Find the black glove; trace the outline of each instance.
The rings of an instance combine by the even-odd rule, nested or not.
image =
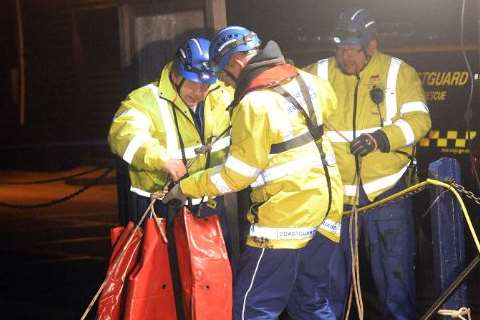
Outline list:
[[[175,206],[184,206],[187,200],[187,198],[183,193],[180,187],[180,184],[176,183],[173,187],[165,196],[162,200],[162,203],[166,204],[170,202],[174,203]]]
[[[381,130],[377,130],[371,134],[363,134],[353,140],[350,144],[350,151],[353,155],[362,157],[377,149],[378,149],[382,152],[389,152],[390,147],[388,139],[385,133]]]

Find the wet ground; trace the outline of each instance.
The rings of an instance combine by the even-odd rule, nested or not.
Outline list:
[[[115,185],[111,183],[98,185],[65,202],[50,207],[26,209],[0,207],[0,242],[0,301],[3,319],[79,319],[84,309],[103,279],[110,248],[108,235],[110,228],[117,222],[116,195]],[[61,198],[79,189],[84,185],[80,179],[67,184],[63,181],[44,184],[0,184],[0,201],[11,204],[24,205],[40,204]],[[14,182],[31,181],[62,176],[83,171],[89,168],[80,168],[69,171],[43,173],[19,171],[1,173],[0,182]],[[99,175],[101,171],[86,175],[87,180]]]
[[[117,223],[117,205],[115,177],[110,173],[103,182],[68,200],[53,206],[26,209],[5,207],[4,203],[21,206],[43,204],[62,198],[82,188],[101,174],[103,170],[92,172],[85,176],[43,184],[21,184],[23,183],[66,176],[92,169],[88,167],[79,167],[71,170],[42,172],[28,171],[0,171],[0,259],[0,305],[2,312],[1,319],[79,319],[104,278],[110,249],[109,236],[110,228]],[[424,270],[416,276],[420,287],[418,300],[419,310],[422,314],[435,297],[430,281],[423,281],[432,271]],[[471,303],[477,313],[480,305],[477,281],[480,273],[477,269],[469,288]],[[474,314],[472,319],[480,319],[478,314]],[[93,311],[87,319],[94,319]]]

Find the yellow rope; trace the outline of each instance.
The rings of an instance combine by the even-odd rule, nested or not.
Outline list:
[[[478,238],[465,205],[460,195],[456,189],[451,185],[445,182],[433,179],[426,179],[426,180],[407,188],[388,197],[378,201],[372,203],[368,205],[357,209],[357,212],[360,213],[364,212],[370,209],[384,204],[388,202],[392,201],[416,190],[431,185],[442,187],[452,192],[455,196],[459,203],[461,208],[468,227],[474,242],[479,254],[480,254],[480,243]],[[346,215],[352,214],[352,210],[346,211],[343,213]]]
[[[364,316],[364,310],[361,287],[360,278],[359,253],[359,231],[358,220],[357,203],[359,198],[359,194],[361,186],[361,181],[359,172],[357,171],[354,182],[357,186],[352,209],[353,213],[349,220],[349,239],[351,259],[351,269],[352,273],[351,277],[352,281],[349,292],[348,306],[345,315],[345,319],[348,319],[350,315],[352,296],[355,296],[355,303],[357,307],[357,312],[359,320],[363,320]],[[358,158],[358,165],[361,166],[361,158]]]
[[[151,212],[155,215],[154,208],[154,204],[158,197],[153,196],[149,205],[143,214],[140,220],[131,233],[120,253],[116,258],[113,263],[112,267],[106,276],[104,280],[95,294],[87,307],[84,312],[80,320],[84,320],[85,319],[102,292],[107,282],[113,274],[117,269],[120,264],[120,262],[123,258],[129,245],[132,241],[137,232],[140,232],[140,227],[148,213]]]
[[[464,217],[478,252],[480,255],[480,243],[466,207],[458,191],[451,185],[445,182],[433,179],[426,179],[426,180],[409,187],[403,190],[381,200],[372,203],[366,206],[359,208],[353,206],[352,210],[343,212],[346,215],[352,215],[351,219],[357,219],[359,213],[365,212],[371,209],[382,205],[399,198],[407,194],[430,185],[436,186],[444,188],[453,193],[455,197],[460,205]],[[464,320],[471,320],[470,309],[465,307],[463,307],[458,310],[440,310],[437,312],[441,315],[445,315]],[[353,291],[351,287],[346,317],[348,317],[350,310],[352,295],[352,291],[356,293],[356,289],[354,285]],[[361,312],[359,312],[360,319],[363,319],[363,304],[362,306]],[[354,265],[352,261],[352,269]],[[352,259],[353,257],[353,250],[352,252]],[[352,236],[351,232],[349,236]],[[357,308],[358,306],[358,300],[357,302]],[[463,317],[467,315],[467,318]]]

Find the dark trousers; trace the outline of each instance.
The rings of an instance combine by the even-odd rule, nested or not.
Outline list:
[[[373,302],[374,309],[372,319],[416,319],[415,312],[415,232],[411,198],[394,201],[383,207],[359,214],[358,224],[359,230],[359,257],[362,277],[361,281],[362,291],[364,302]],[[331,271],[330,299],[338,319],[343,319],[351,283],[351,261],[349,229],[349,217],[343,217],[342,223],[341,246],[332,254]],[[380,196],[376,200],[384,198],[403,189],[404,183],[402,179],[395,187]],[[370,203],[362,189],[360,193],[360,206],[364,206]],[[373,298],[367,287],[373,289]],[[346,206],[346,211],[352,208]]]
[[[327,298],[329,275],[328,261],[332,252],[339,245],[317,233],[304,249],[277,249],[255,248],[247,246],[241,255],[239,267],[234,289],[234,320],[252,320],[277,319],[285,308],[292,318],[298,320],[312,320],[316,319],[329,320],[334,320],[335,317]]]

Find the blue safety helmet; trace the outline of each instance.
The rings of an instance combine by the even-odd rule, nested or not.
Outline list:
[[[215,73],[210,67],[209,62],[209,53],[210,41],[203,38],[192,38],[187,40],[183,46],[178,49],[175,63],[176,69],[179,75],[186,79],[197,83],[212,84],[217,80]]]
[[[215,71],[219,72],[223,70],[233,54],[239,52],[246,52],[258,48],[262,42],[256,33],[240,26],[228,26],[217,32],[211,43],[210,50],[211,64]]]
[[[376,24],[373,18],[371,17],[366,9],[361,9],[355,8],[341,12],[337,19],[333,36],[333,40],[336,45],[343,45],[341,44],[350,45],[348,44],[366,46],[371,39],[375,38],[377,30],[376,29]]]

